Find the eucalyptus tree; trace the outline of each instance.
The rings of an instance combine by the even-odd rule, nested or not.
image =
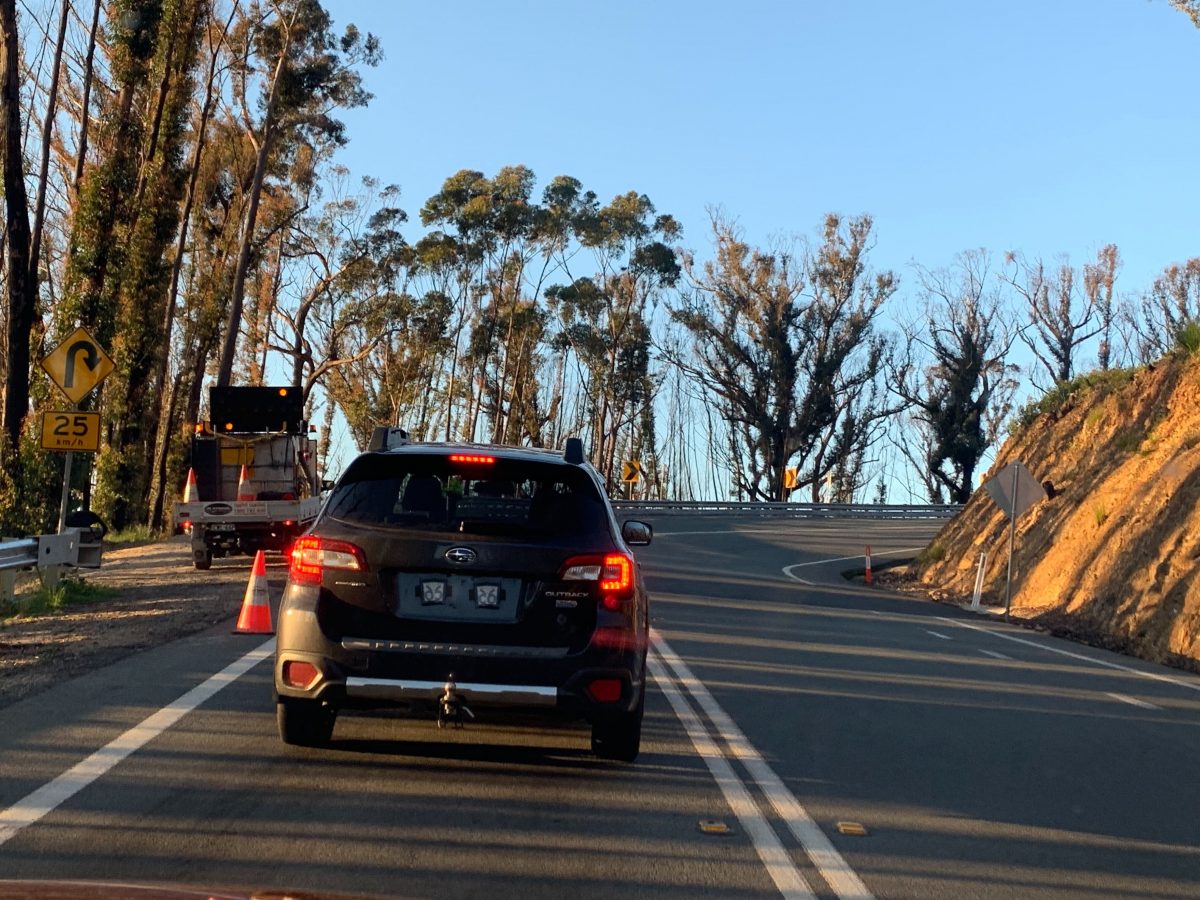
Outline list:
[[[0,165],[3,169],[5,220],[7,343],[7,358],[3,412],[4,445],[0,445],[0,462],[15,466],[16,452],[29,402],[30,336],[35,313],[37,289],[36,271],[30,272],[31,244],[28,200],[26,192],[21,142],[23,125],[20,90],[16,0],[0,0],[0,117],[5,133],[0,145]]]
[[[873,220],[864,215],[845,222],[835,214],[826,217],[817,249],[801,254],[784,245],[766,250],[746,244],[735,226],[716,214],[712,220],[714,258],[698,267],[690,254],[684,258],[690,287],[670,313],[690,337],[690,354],[678,353],[673,356],[718,403],[730,435],[734,491],[756,500],[786,499],[786,470],[796,463],[800,487],[807,487],[816,500],[822,483],[833,476],[847,495],[861,486],[866,453],[879,436],[883,420],[891,412],[882,401],[880,380],[888,343],[876,330],[877,319],[897,286],[893,273],[867,271]]]
[[[581,376],[581,420],[598,469],[612,489],[619,452],[640,458],[647,473],[658,469],[653,403],[655,384],[651,371],[651,313],[667,291],[676,285],[682,273],[678,255],[671,245],[681,236],[681,227],[672,216],[658,213],[648,196],[629,191],[601,207],[593,194],[561,180],[553,184],[555,200],[563,209],[573,208],[570,219],[575,240],[591,257],[596,271],[547,289],[547,296],[556,307],[564,346],[577,359]],[[563,270],[569,274],[574,265],[565,264]]]
[[[1003,277],[1022,299],[1029,325],[1019,330],[1019,335],[1050,380],[1045,389],[1070,380],[1074,376],[1080,348],[1103,330],[1101,303],[1104,297],[1089,279],[1085,291],[1076,271],[1065,258],[1049,270],[1041,259],[1029,260],[1019,253],[1010,252],[1004,255],[1008,270]]]
[[[1183,262],[1169,265],[1156,277],[1151,286],[1141,297],[1136,311],[1127,309],[1128,320],[1135,338],[1138,361],[1143,364],[1152,363],[1175,348],[1183,328],[1200,322],[1200,256]]]
[[[991,276],[989,256],[984,250],[962,252],[951,267],[935,270],[918,268],[922,315],[906,327],[906,343],[891,372],[891,389],[907,404],[916,439],[900,446],[924,480],[930,502],[966,503],[973,491],[976,471],[985,452],[996,442],[1015,393],[1017,367],[1007,360],[1017,332],[1005,309],[999,286]]]
[[[349,25],[341,36],[335,34],[330,16],[318,0],[269,0],[251,3],[231,37],[242,62],[236,69],[235,89],[246,139],[254,149],[254,165],[249,184],[216,379],[217,385],[227,385],[231,380],[246,287],[255,249],[259,246],[258,213],[269,169],[273,166],[286,168],[293,154],[302,146],[323,150],[346,143],[344,124],[333,116],[336,110],[364,106],[372,96],[364,89],[358,65],[376,65],[382,54],[376,38]]]

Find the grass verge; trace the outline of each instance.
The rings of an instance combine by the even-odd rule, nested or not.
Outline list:
[[[69,607],[89,604],[120,596],[118,590],[93,584],[78,577],[66,576],[52,589],[43,584],[31,588],[17,595],[12,603],[0,605],[0,616],[34,616],[58,613]]]

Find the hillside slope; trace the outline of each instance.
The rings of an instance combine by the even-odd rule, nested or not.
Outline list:
[[[1038,504],[1018,523],[1013,586],[1013,613],[1152,660],[1195,668],[1200,659],[1200,484],[1200,359],[1168,359],[1147,369],[1093,375],[1041,404],[1049,408],[1003,446],[988,478],[1014,458],[1024,463],[1039,481],[1051,481],[1056,495]],[[926,586],[969,598],[980,553],[986,551],[985,599],[1003,603],[1007,550],[1007,519],[982,488],[927,549],[919,574]]]

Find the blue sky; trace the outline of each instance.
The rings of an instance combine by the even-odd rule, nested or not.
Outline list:
[[[917,308],[915,262],[937,269],[966,249],[1015,250],[1051,261],[1066,253],[1079,266],[1107,242],[1118,244],[1124,261],[1117,291],[1139,294],[1163,267],[1200,253],[1200,32],[1165,0],[798,0],[792,2],[677,0],[582,2],[326,0],[339,26],[351,22],[380,36],[387,59],[364,75],[375,98],[367,109],[346,113],[350,142],[338,159],[355,173],[399,184],[411,218],[448,175],[464,167],[492,174],[505,164],[526,164],[545,182],[559,173],[575,176],[604,200],[632,188],[683,223],[685,245],[706,256],[708,208],[717,205],[740,223],[748,240],[762,244],[776,236],[813,235],[826,212],[874,215],[877,241],[871,264],[902,276],[892,315],[904,319]]]
[[[1103,243],[1117,242],[1125,261],[1119,287],[1137,292],[1166,264],[1200,254],[1200,32],[1164,0],[949,0],[798,2],[411,2],[404,0],[328,0],[338,25],[351,22],[380,36],[387,59],[365,78],[376,99],[346,116],[351,141],[339,159],[354,172],[398,183],[411,216],[448,175],[463,167],[491,174],[505,164],[524,163],[545,182],[557,174],[572,174],[604,198],[635,188],[684,223],[684,244],[704,252],[708,206],[721,205],[757,243],[779,234],[811,234],[826,211],[873,214],[878,226],[874,265],[898,270],[911,296],[913,259],[933,268],[947,264],[958,251],[975,247],[1084,261]]]

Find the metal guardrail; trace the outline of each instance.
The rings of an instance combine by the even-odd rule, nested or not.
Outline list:
[[[947,519],[953,517],[962,507],[956,504],[918,504],[900,505],[878,504],[836,504],[722,501],[646,501],[612,500],[615,511],[665,514],[712,515],[740,513],[779,518],[914,519]]]
[[[101,541],[88,530],[72,528],[61,533],[20,539],[7,539],[0,541],[0,602],[11,603],[14,598],[16,576],[19,571],[36,568],[43,570],[43,577],[47,586],[52,588],[57,584],[63,567],[99,568],[101,558]]]

